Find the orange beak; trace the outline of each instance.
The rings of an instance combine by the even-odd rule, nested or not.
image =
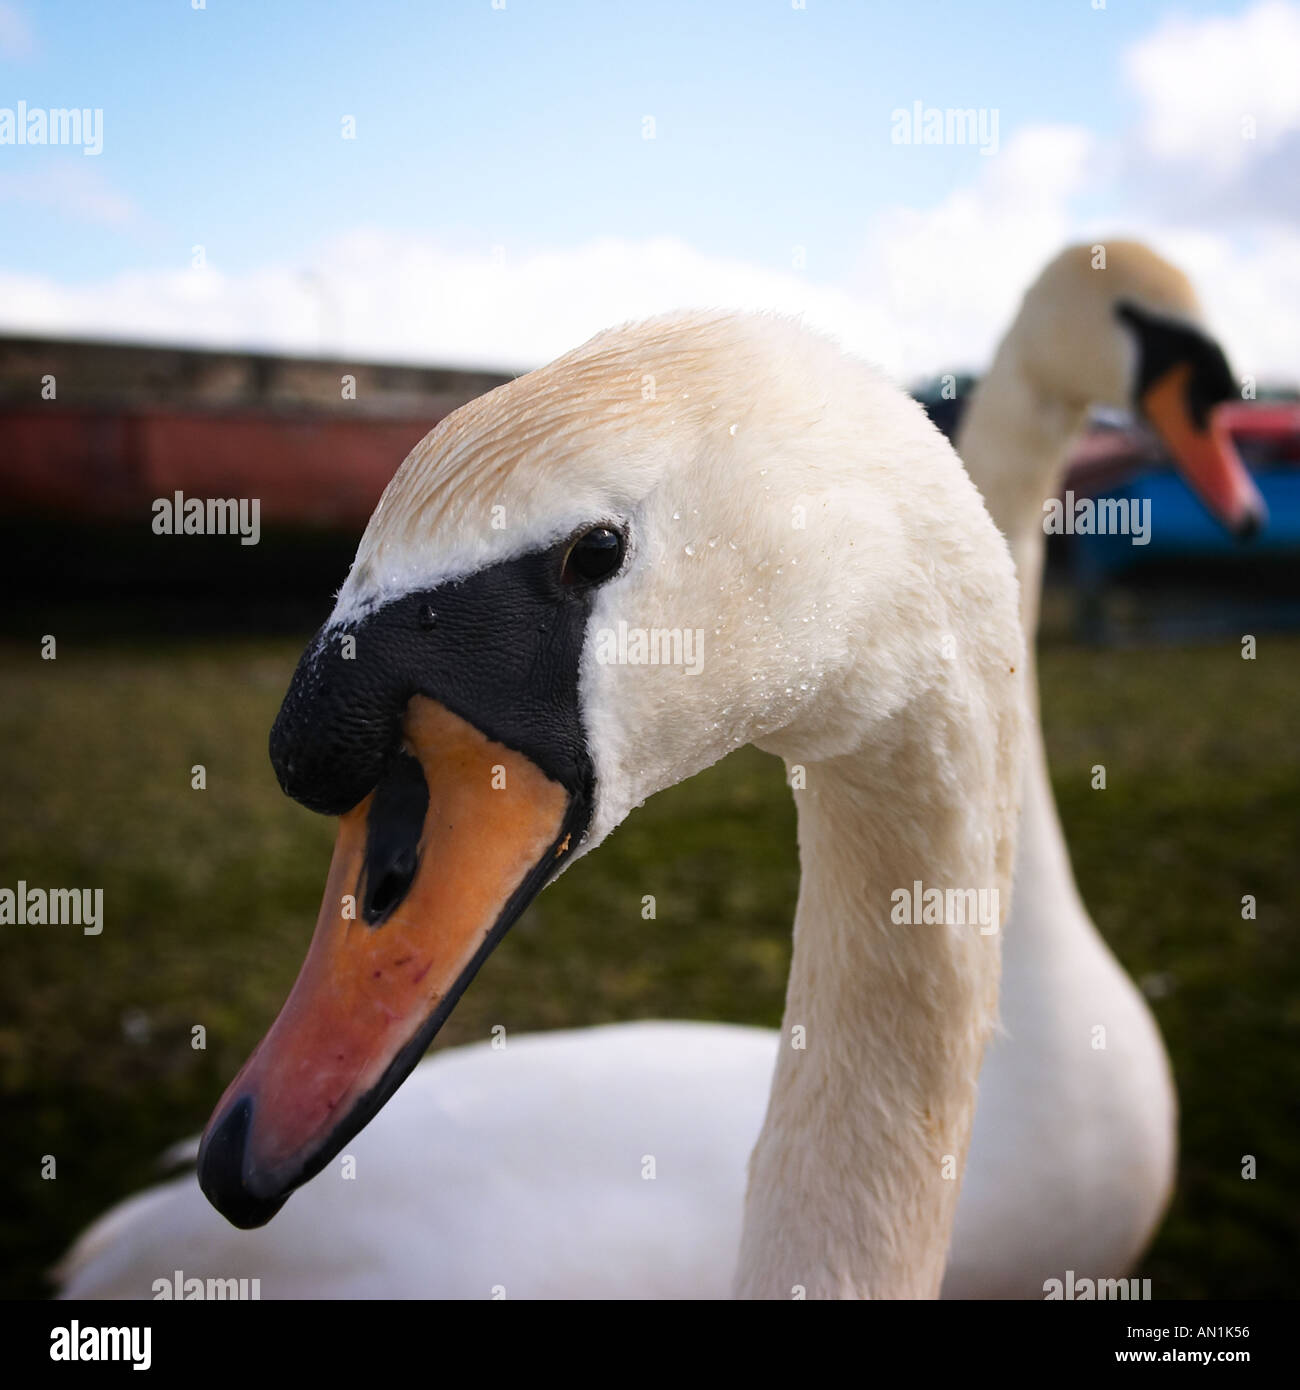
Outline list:
[[[367,1123],[410,1071],[493,946],[550,876],[570,847],[569,795],[527,758],[491,740],[439,703],[417,694],[406,708],[402,768],[342,818],[314,935],[300,974],[276,1021],[222,1098],[204,1135],[199,1158],[200,1184],[213,1203],[238,1227],[264,1224],[295,1187],[318,1171]]]
[[[1267,507],[1226,430],[1221,412],[1213,411],[1205,427],[1198,427],[1188,407],[1188,389],[1192,368],[1188,363],[1178,363],[1150,386],[1141,399],[1141,409],[1161,438],[1177,467],[1211,513],[1236,536],[1245,539],[1259,531],[1267,520]]]

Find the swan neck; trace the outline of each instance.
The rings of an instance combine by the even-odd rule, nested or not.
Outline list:
[[[1039,386],[1022,354],[1017,320],[997,351],[992,365],[972,398],[956,440],[957,451],[985,499],[992,518],[1007,539],[1021,584],[1021,615],[1027,639],[1032,643],[1037,628],[1045,547],[1044,502],[1056,496],[1064,475],[1071,443],[1086,421],[1086,403],[1070,401]]]
[[[1022,940],[1024,922],[1054,927],[1051,940],[1057,940],[1068,919],[1087,923],[1053,796],[1042,729],[1036,667],[1036,645],[1045,554],[1044,503],[1058,494],[1065,473],[1070,447],[1086,419],[1086,406],[1039,387],[1025,355],[1018,318],[1000,346],[989,371],[974,394],[958,435],[957,447],[969,473],[985,497],[992,518],[1007,538],[1021,587],[1021,617],[1026,639],[1026,706],[1029,714],[1016,873],[1017,896],[1022,909],[1013,916],[1009,951],[1018,954],[1033,944]],[[1024,912],[1028,903],[1056,903],[1057,913]]]
[[[736,1289],[739,1297],[934,1297],[939,1291],[973,1115],[977,1075],[996,1010],[1000,904],[1007,896],[1011,848],[995,830],[1007,811],[978,787],[964,786],[946,803],[936,781],[947,758],[940,747],[925,751],[935,721],[917,717],[919,734],[870,759],[841,758],[807,767],[805,789],[796,790],[802,872],[788,993],[768,1113],[753,1155]],[[984,890],[994,927],[910,923],[916,884],[928,887]],[[983,835],[971,830],[985,816]]]

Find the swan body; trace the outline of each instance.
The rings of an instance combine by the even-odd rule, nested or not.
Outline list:
[[[249,1232],[235,1229],[204,1200],[192,1173],[130,1198],[87,1232],[60,1272],[64,1298],[141,1298],[160,1277],[170,1288],[174,1268],[192,1277],[257,1277],[263,1298],[729,1298],[739,1244],[744,1182],[733,1161],[738,1133],[755,1139],[762,1124],[778,1040],[772,1030],[713,1024],[649,1022],[509,1037],[501,1050],[485,1043],[439,1051],[419,1066],[374,1123],[349,1145],[354,1177],[338,1165],[308,1185],[271,1224]],[[714,1243],[681,1237],[699,1228],[715,1233]],[[655,1159],[654,1179],[645,1177],[647,1154]],[[592,1239],[599,1239],[601,1260],[592,1261]]]
[[[981,1079],[980,1104],[943,1296],[958,1298],[1042,1298],[1046,1281],[1073,1269],[1077,1278],[1116,1278],[1125,1276],[1146,1248],[1171,1195],[1176,1159],[1176,1095],[1163,1043],[1146,1001],[1100,937],[1074,887],[1050,795],[1042,752],[1031,749],[1021,834],[1035,843],[1022,854],[1004,948],[1002,1025],[992,1044]],[[1060,851],[1056,875],[1046,869]]]
[[[148,1296],[147,1279],[180,1267],[201,1277],[261,1276],[263,1296],[936,1297],[943,1277],[985,1046],[995,1024],[1001,917],[1010,892],[1023,737],[1023,643],[1011,557],[958,460],[913,402],[817,337],[776,319],[687,314],[613,332],[456,412],[415,449],[382,498],[331,620],[304,657],[272,737],[272,758],[285,790],[318,809],[346,811],[311,953],[279,1019],[218,1106],[198,1154],[202,1189],[238,1226],[260,1225],[315,1171],[269,1227],[237,1233],[204,1205],[193,1179],[180,1179],[114,1210],[81,1238],[61,1269],[65,1297]],[[807,771],[797,798],[802,874],[785,1017],[779,1033],[704,1024],[638,1024],[524,1038],[432,1056],[396,1091],[428,1008],[435,1027],[495,938],[468,909],[487,889],[446,894],[425,862],[440,855],[453,879],[468,872],[447,795],[471,798],[502,843],[507,883],[544,851],[524,886],[597,845],[637,803],[750,740]],[[714,637],[698,679],[670,666],[602,664],[590,637],[619,624],[700,628]],[[538,603],[544,620],[520,625],[514,665],[536,673],[577,632],[570,686],[562,670],[497,707],[465,681],[481,666],[493,685],[516,680],[472,607],[485,592],[502,622]],[[890,913],[898,888],[917,882],[994,894],[994,921],[900,924]],[[604,587],[552,590],[580,543],[606,548],[621,535],[621,568]],[[577,750],[536,721],[501,741],[501,719],[552,695],[560,724],[577,705],[585,746]],[[488,757],[510,763],[511,795],[492,803],[475,778],[444,788]],[[421,778],[427,772],[421,858],[403,857]],[[429,985],[396,969],[424,953],[445,978]],[[386,719],[401,719],[401,753],[378,747]],[[341,972],[356,954],[377,966],[349,984]],[[346,638],[370,664],[347,668],[335,649]],[[448,945],[429,902],[467,934]],[[338,906],[355,899],[372,929]],[[330,1022],[339,994],[356,1001]]]

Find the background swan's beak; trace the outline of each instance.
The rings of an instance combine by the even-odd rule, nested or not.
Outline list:
[[[1193,372],[1189,363],[1178,363],[1157,379],[1142,396],[1141,407],[1187,481],[1215,517],[1238,537],[1245,540],[1261,529],[1267,519],[1267,507],[1232,442],[1219,411],[1211,411],[1204,425],[1198,425],[1190,411],[1188,386]]]
[[[199,1158],[199,1181],[208,1198],[235,1225],[248,1228],[269,1221],[295,1187],[320,1170],[372,1117],[407,1075],[492,947],[552,874],[570,848],[572,798],[528,758],[502,746],[432,699],[416,695],[405,712],[403,748],[373,792],[342,818],[315,933],[298,979],[276,1022],[225,1093],[204,1135]]]

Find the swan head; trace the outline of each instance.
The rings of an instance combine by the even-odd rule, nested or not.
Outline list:
[[[638,804],[748,742],[808,763],[854,751],[887,719],[936,685],[952,686],[965,709],[973,682],[1001,682],[987,704],[1009,711],[1019,687],[1004,686],[1021,644],[1012,561],[956,456],[914,403],[867,366],[789,321],[749,315],[689,314],[615,330],[454,412],[416,446],[383,494],[331,616],[303,655],[271,735],[271,758],[284,791],[310,808],[342,818],[314,939],[296,985],[275,1024],[221,1100],[202,1141],[199,1181],[214,1204],[238,1226],[261,1225],[371,1118],[415,1064],[481,962],[535,894],[573,859],[595,847]],[[955,654],[944,641],[960,630],[969,637]]]
[[[1012,337],[1021,374],[1042,399],[1063,402],[1072,414],[1094,405],[1133,411],[1153,428],[1194,491],[1224,526],[1245,539],[1266,522],[1266,506],[1216,413],[1221,404],[1241,397],[1223,349],[1207,328],[1197,297],[1185,274],[1142,243],[1118,240],[1069,247],[1050,262],[1027,292]]]

